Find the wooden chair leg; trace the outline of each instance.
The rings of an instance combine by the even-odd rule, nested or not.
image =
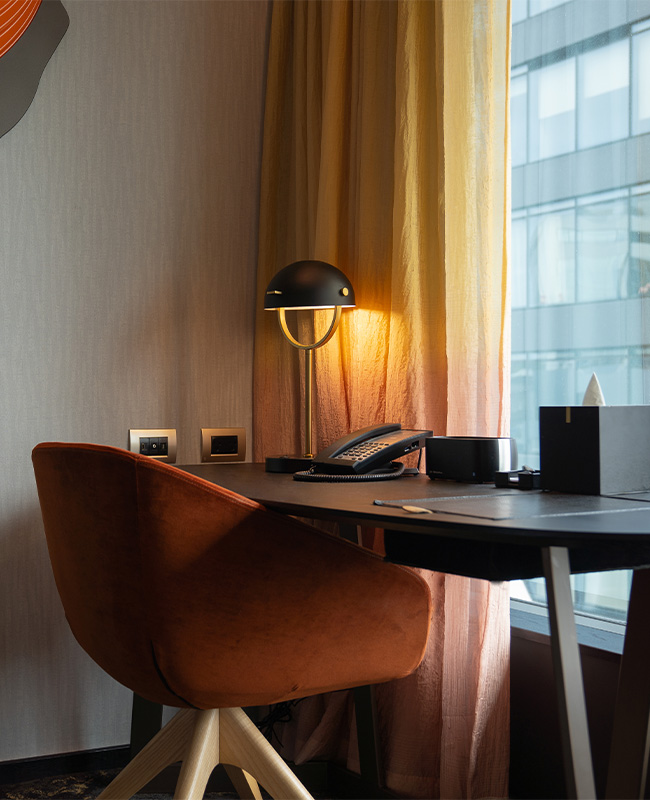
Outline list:
[[[224,768],[237,793],[240,800],[263,800],[261,792],[257,781],[243,769],[229,764],[223,764]]]
[[[202,800],[208,780],[215,766],[219,763],[220,715],[219,709],[195,712],[195,722],[183,760],[180,774],[174,795],[174,800]]]
[[[241,800],[263,800],[257,781],[275,798],[291,798],[295,800],[314,800],[302,784],[241,708],[202,711],[186,709],[178,712],[162,730],[154,737],[99,795],[97,800],[127,800],[169,765],[181,761],[182,767],[174,795],[174,800],[202,800],[213,767],[222,762]]]
[[[293,800],[314,800],[287,765],[241,708],[220,709],[220,731],[219,758],[220,762],[238,767],[256,778],[274,799],[291,798]]]
[[[194,726],[194,718],[198,712],[189,709],[178,712],[165,726],[136,756],[99,795],[97,800],[127,800],[146,784],[155,777],[167,766],[180,760],[184,757]]]

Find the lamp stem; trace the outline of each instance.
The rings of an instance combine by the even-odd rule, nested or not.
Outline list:
[[[322,346],[332,338],[339,324],[342,310],[341,306],[335,306],[331,323],[325,335],[319,340],[310,344],[302,344],[292,335],[288,327],[286,319],[285,308],[281,307],[277,309],[280,326],[285,338],[295,347],[305,352],[305,450],[304,457],[313,459],[312,446],[312,386],[313,364],[313,350]]]
[[[312,385],[313,363],[313,350],[308,348],[305,352],[305,451],[304,456],[308,458],[313,458],[312,447]]]

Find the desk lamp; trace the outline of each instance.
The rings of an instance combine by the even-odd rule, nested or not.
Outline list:
[[[266,459],[266,470],[273,472],[293,472],[308,469],[313,458],[311,421],[312,413],[312,389],[313,351],[324,345],[332,338],[339,324],[342,308],[355,307],[355,296],[351,283],[339,269],[325,262],[314,260],[304,260],[292,263],[278,272],[269,283],[265,296],[264,309],[277,311],[280,327],[287,340],[295,347],[305,352],[305,448],[303,456],[271,456]],[[311,344],[303,344],[292,335],[287,325],[285,311],[290,310],[312,310],[333,309],[332,321],[326,333],[317,341]]]

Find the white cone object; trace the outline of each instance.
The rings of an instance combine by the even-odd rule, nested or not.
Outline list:
[[[597,377],[595,373],[593,373],[586,390],[582,404],[584,406],[602,406],[606,405],[602,390]]]

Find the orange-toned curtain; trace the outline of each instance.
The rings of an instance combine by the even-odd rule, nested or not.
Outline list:
[[[273,9],[268,62],[261,197],[254,386],[254,457],[301,451],[304,389],[299,354],[282,338],[274,313],[262,311],[264,289],[274,273],[296,259],[317,258],[342,268],[355,286],[357,309],[344,312],[339,331],[329,344],[315,353],[314,444],[317,450],[347,431],[385,420],[453,435],[505,435],[508,429],[509,343],[508,276],[509,172],[507,119],[510,33],[508,0],[296,0],[276,0]],[[403,797],[507,797],[509,624],[507,587],[428,572],[436,608],[431,644],[421,668],[409,678],[378,688],[386,784]],[[286,754],[297,759],[331,754],[355,764],[353,738],[345,745],[350,703],[344,695],[306,702],[282,736]],[[296,321],[306,341],[328,324],[317,316],[314,333],[308,320]],[[321,713],[325,716],[316,727],[311,717]]]

